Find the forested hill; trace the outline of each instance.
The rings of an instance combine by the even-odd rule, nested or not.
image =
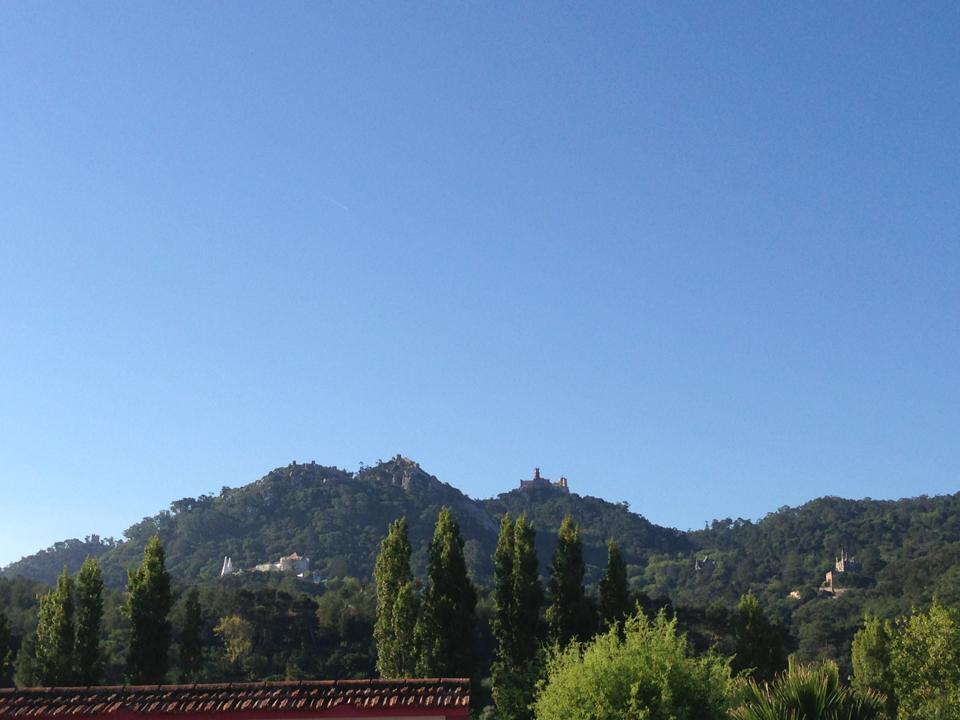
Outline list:
[[[798,604],[788,595],[796,590],[804,600],[812,596],[842,548],[857,558],[861,567],[849,579],[848,601],[857,598],[883,615],[889,610],[908,611],[913,604],[924,605],[935,595],[948,602],[960,601],[960,494],[934,497],[919,497],[893,501],[820,498],[797,508],[782,508],[755,523],[741,520],[718,520],[707,529],[686,535],[698,551],[692,570],[687,559],[659,557],[645,569],[645,584],[649,592],[667,594],[680,603],[700,603],[708,598],[732,601],[748,588],[767,596],[768,604],[785,608]]]
[[[568,513],[581,527],[585,560],[588,566],[588,580],[597,578],[605,565],[607,557],[606,541],[610,538],[616,539],[627,562],[636,570],[645,565],[651,556],[664,553],[671,556],[689,554],[695,547],[684,533],[656,525],[630,510],[625,503],[612,504],[599,498],[562,493],[552,488],[516,489],[480,503],[492,516],[499,517],[506,511],[514,515],[526,514],[538,531],[537,548],[543,570],[553,551],[556,539],[555,531]]]
[[[401,515],[408,517],[416,572],[422,575],[428,543],[439,507],[450,506],[461,524],[470,571],[480,584],[489,584],[499,515],[526,512],[536,527],[541,573],[546,575],[558,525],[568,512],[581,525],[590,584],[596,582],[605,561],[605,539],[613,536],[622,548],[633,587],[653,597],[667,597],[680,606],[732,605],[741,594],[752,589],[777,616],[795,628],[820,626],[823,632],[798,641],[824,645],[834,642],[833,634],[859,621],[865,608],[886,615],[927,603],[935,593],[946,602],[960,604],[960,495],[890,501],[820,498],[797,508],[783,508],[758,521],[718,520],[705,530],[687,533],[656,526],[625,506],[550,488],[514,490],[486,500],[474,500],[423,470],[417,463],[399,456],[353,473],[310,463],[277,468],[251,485],[173,502],[169,509],[129,527],[122,542],[97,538],[67,541],[8,566],[1,574],[51,582],[64,565],[74,572],[87,554],[100,556],[108,584],[120,589],[126,581],[126,570],[138,562],[147,538],[159,532],[166,548],[170,570],[181,584],[216,577],[226,554],[237,568],[249,568],[295,551],[310,558],[322,577],[368,577],[388,523]],[[860,560],[860,571],[845,576],[843,603],[817,592],[841,547]]]
[[[492,500],[476,501],[423,470],[416,462],[399,456],[353,473],[312,463],[279,467],[252,484],[211,495],[176,500],[167,509],[128,528],[124,541],[67,541],[10,565],[1,572],[7,577],[22,576],[50,583],[65,565],[74,572],[88,553],[100,557],[107,584],[120,588],[126,582],[126,570],[136,565],[148,538],[158,533],[164,541],[170,570],[181,583],[212,578],[219,573],[225,555],[231,557],[235,568],[249,568],[294,552],[309,557],[322,577],[369,577],[380,542],[390,521],[405,515],[409,522],[415,571],[422,573],[436,516],[441,506],[450,506],[459,522],[466,541],[465,552],[472,575],[482,584],[490,580],[500,513],[526,511],[537,526],[541,568],[545,573],[561,518],[569,511],[583,526],[590,580],[598,578],[606,557],[606,539],[612,536],[623,544],[626,561],[639,568],[653,552],[687,552],[691,547],[682,534],[653,525],[624,506],[551,489],[512,491]]]

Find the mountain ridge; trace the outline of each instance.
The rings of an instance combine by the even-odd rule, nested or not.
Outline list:
[[[352,472],[332,466],[295,462],[274,469],[247,485],[223,488],[218,495],[207,494],[173,500],[168,508],[130,525],[121,541],[96,536],[62,541],[0,568],[0,576],[13,577],[19,575],[51,584],[64,565],[73,573],[88,554],[102,559],[106,583],[119,588],[126,580],[126,568],[135,565],[145,540],[157,532],[164,541],[172,574],[182,582],[214,577],[226,555],[232,558],[236,567],[248,567],[296,551],[320,562],[323,576],[368,575],[387,524],[401,514],[409,517],[415,569],[423,569],[435,514],[443,504],[452,508],[462,527],[470,570],[483,583],[492,575],[491,557],[501,512],[528,512],[540,534],[541,567],[552,550],[551,536],[567,511],[585,526],[588,555],[595,575],[605,558],[606,533],[594,528],[597,522],[613,518],[625,544],[634,549],[629,559],[644,560],[649,550],[683,546],[680,532],[656,526],[624,505],[550,488],[515,488],[488,499],[475,499],[424,470],[417,461],[398,455]]]
[[[551,486],[515,488],[486,499],[474,499],[423,469],[418,462],[399,455],[353,472],[309,462],[276,468],[250,484],[208,495],[172,501],[169,508],[131,525],[122,542],[96,537],[65,541],[4,567],[0,576],[22,576],[50,584],[65,564],[73,572],[88,554],[100,557],[107,584],[122,589],[127,569],[137,565],[146,539],[160,533],[174,580],[184,584],[217,578],[224,556],[231,557],[235,567],[250,568],[296,551],[311,558],[321,577],[369,577],[387,524],[403,514],[409,522],[414,572],[422,576],[438,508],[449,505],[460,522],[469,570],[477,583],[489,585],[498,519],[504,512],[527,513],[537,531],[537,549],[541,574],[546,576],[560,520],[568,513],[581,525],[588,584],[597,583],[606,560],[606,540],[613,537],[620,545],[633,589],[687,606],[732,605],[744,592],[753,592],[786,624],[800,617],[806,626],[840,627],[857,622],[865,610],[884,615],[929,602],[933,595],[960,603],[960,494],[885,500],[821,497],[795,507],[782,507],[756,521],[725,518],[696,531],[681,531],[654,524],[625,505]],[[863,567],[838,605],[820,587],[841,548],[857,555]],[[811,637],[809,643],[829,641]]]

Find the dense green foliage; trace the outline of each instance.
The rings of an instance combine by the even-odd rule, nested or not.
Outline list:
[[[198,589],[194,587],[187,593],[183,606],[183,619],[179,634],[178,645],[178,658],[179,680],[183,683],[195,682],[199,678],[203,665],[203,616]]]
[[[596,625],[585,593],[584,582],[585,569],[579,528],[568,514],[562,521],[558,535],[558,543],[551,561],[549,587],[550,605],[545,612],[551,640],[563,646],[572,640],[583,641],[590,637]]]
[[[727,614],[743,594],[752,591],[773,622],[787,630],[786,649],[805,662],[832,658],[845,676],[851,672],[850,643],[865,613],[888,619],[929,604],[936,594],[947,607],[960,607],[960,495],[893,501],[819,499],[798,508],[784,508],[758,521],[720,519],[701,531],[684,533],[655,526],[625,506],[546,488],[514,490],[489,500],[475,501],[423,471],[417,464],[400,456],[354,473],[312,464],[290,464],[245,487],[175,501],[168,510],[130,527],[122,544],[93,537],[83,541],[67,541],[4,569],[6,578],[22,574],[51,585],[64,565],[75,572],[87,555],[100,557],[106,586],[121,590],[129,567],[137,563],[148,539],[158,533],[163,540],[172,577],[185,584],[216,578],[224,555],[229,555],[237,568],[248,568],[296,550],[314,559],[313,569],[324,578],[370,577],[379,544],[391,522],[400,517],[408,518],[412,574],[424,577],[434,520],[441,506],[449,506],[457,516],[465,542],[464,553],[471,576],[480,586],[491,583],[498,522],[502,513],[524,514],[537,529],[536,543],[539,565],[546,576],[562,518],[569,514],[580,527],[586,585],[594,594],[607,562],[607,539],[614,538],[624,561],[631,591],[649,608],[670,604],[696,647],[718,642],[724,646],[733,633]],[[817,591],[841,546],[862,561],[861,570],[838,579],[846,594],[838,599]],[[15,646],[24,637],[10,609]]]
[[[112,538],[102,538],[97,535],[91,535],[82,540],[72,539],[56,542],[52,546],[4,567],[1,574],[9,578],[26,577],[50,585],[55,584],[56,579],[65,567],[72,573],[77,572],[87,558],[100,558],[120,544]]]
[[[75,674],[75,610],[73,594],[73,583],[65,568],[58,579],[54,590],[40,597],[39,602],[35,652],[36,681],[43,686],[68,686],[74,684]]]
[[[443,507],[438,514],[433,539],[430,546],[426,585],[424,591],[421,611],[416,630],[416,641],[420,655],[417,667],[418,674],[423,677],[473,677],[476,667],[475,643],[477,592],[469,577],[463,551],[464,543],[459,527],[449,508]]]
[[[748,672],[754,679],[769,679],[786,666],[786,655],[784,647],[782,630],[772,623],[756,598],[752,593],[747,593],[739,601],[734,611],[733,619],[735,646],[734,669]]]
[[[652,524],[645,518],[631,511],[626,503],[612,503],[599,498],[562,492],[549,488],[529,488],[522,490],[516,489],[479,503],[486,512],[497,518],[508,512],[516,517],[522,515],[537,529],[536,546],[540,567],[547,569],[558,540],[558,531],[565,517],[570,516],[579,527],[585,567],[585,581],[592,586],[598,582],[608,562],[608,539],[615,538],[621,555],[628,566],[641,569],[653,555],[687,556],[695,549],[684,533]],[[491,543],[489,554],[494,551]]]
[[[4,612],[0,611],[0,687],[11,687],[13,680],[13,660],[12,639],[9,620]]]
[[[638,601],[649,614],[665,608],[697,653],[712,648],[734,658],[735,668],[755,667],[757,679],[771,678],[789,652],[804,664],[832,659],[843,676],[867,677],[862,659],[893,651],[893,624],[886,651],[867,643],[859,660],[853,639],[866,614],[884,623],[918,608],[925,612],[936,595],[946,611],[960,610],[960,495],[893,501],[819,499],[796,509],[784,508],[756,522],[720,520],[701,531],[683,533],[654,526],[625,506],[546,488],[514,490],[489,500],[475,501],[424,472],[415,462],[398,457],[354,473],[315,465],[290,464],[248,486],[176,501],[168,510],[131,527],[122,543],[97,538],[63,543],[6,568],[0,578],[0,609],[9,619],[9,641],[20,682],[37,682],[45,650],[37,647],[38,595],[47,592],[65,565],[75,573],[87,556],[100,558],[104,583],[99,647],[103,682],[127,680],[127,654],[134,633],[122,591],[127,569],[137,564],[150,537],[161,536],[172,579],[170,625],[177,644],[166,679],[230,680],[311,676],[352,677],[372,674],[376,657],[372,631],[376,613],[371,577],[380,541],[396,518],[407,517],[410,548],[410,587],[399,587],[392,625],[407,668],[421,654],[411,634],[424,597],[417,579],[426,580],[435,521],[442,505],[449,505],[460,526],[467,576],[480,587],[472,647],[482,676],[495,656],[496,594],[503,589],[494,574],[498,524],[503,514],[525,515],[535,553],[527,557],[547,581],[555,574],[550,561],[562,543],[557,533],[567,514],[579,528],[582,570],[584,638],[608,612],[611,585],[603,576],[616,577],[621,563],[612,563],[607,540],[614,539],[627,577],[630,605]],[[318,584],[267,572],[217,579],[224,554],[242,569],[295,551],[313,558]],[[250,657],[234,664],[213,628],[230,615],[243,618],[255,628]],[[861,562],[856,571],[835,576],[836,595],[819,590],[842,547]],[[78,587],[73,650],[80,654],[80,595]],[[888,663],[886,680],[864,681],[864,687],[889,687],[893,677]],[[186,589],[197,588],[201,608],[188,607]],[[736,606],[744,594],[754,598],[747,614]],[[20,572],[42,580],[46,586],[18,576]],[[81,662],[75,658],[71,672],[79,672]]]
[[[897,621],[890,648],[890,670],[899,720],[957,720],[960,716],[960,618],[957,613],[935,602],[928,612],[915,612]]]
[[[76,680],[79,684],[87,686],[99,684],[102,674],[102,661],[100,643],[103,615],[103,586],[99,562],[91,556],[82,565],[76,577],[75,589],[76,597],[76,625],[75,646]]]
[[[149,539],[158,534],[167,553],[167,568],[178,581],[187,583],[218,577],[224,556],[230,556],[236,568],[249,568],[296,551],[313,559],[313,569],[323,577],[371,577],[378,546],[392,520],[406,516],[413,548],[412,567],[420,575],[426,570],[428,550],[437,514],[442,506],[449,506],[458,517],[465,542],[464,551],[469,566],[479,579],[492,575],[491,555],[495,543],[497,522],[480,504],[420,469],[416,463],[399,457],[353,473],[335,468],[300,463],[277,469],[248,486],[173,501],[168,510],[136,523],[125,531],[126,542],[98,548],[73,540],[4,568],[6,577],[25,576],[50,584],[65,564],[74,573],[88,554],[100,557],[106,585],[121,590],[126,582],[126,569],[137,564]]]
[[[820,498],[797,508],[783,508],[757,522],[727,519],[713,522],[709,528],[687,535],[697,549],[696,554],[654,554],[645,568],[628,569],[636,586],[651,596],[669,597],[677,607],[708,607],[716,602],[730,607],[744,593],[751,590],[774,620],[787,627],[792,638],[790,649],[804,662],[826,659],[837,661],[842,677],[851,673],[850,642],[866,613],[888,619],[910,611],[913,606],[928,607],[936,594],[946,606],[960,607],[960,495],[887,501]],[[842,577],[843,597],[834,597],[817,591],[840,549],[845,548],[863,564],[860,570]]]
[[[892,621],[874,617],[867,617],[864,625],[855,635],[852,644],[851,652],[853,671],[853,688],[860,693],[875,692],[885,696],[888,713],[891,717],[895,714],[896,704],[890,660],[891,644],[894,633]]]
[[[165,567],[165,554],[160,538],[155,536],[147,543],[142,561],[137,570],[129,573],[126,609],[131,628],[128,657],[128,673],[133,684],[149,684],[162,683],[166,677],[168,666],[168,655],[171,643],[171,624],[168,618],[172,605],[171,579]]]
[[[692,552],[692,546],[679,531],[657,527],[621,504],[547,489],[514,490],[489,500],[476,501],[421,469],[417,463],[400,456],[354,472],[313,464],[298,463],[275,469],[253,484],[173,501],[168,509],[127,528],[124,543],[93,536],[84,541],[68,540],[2,569],[0,576],[25,576],[51,585],[64,566],[75,573],[88,555],[100,559],[107,587],[123,589],[128,568],[138,563],[148,539],[159,534],[166,550],[168,571],[181,583],[217,578],[224,556],[230,556],[236,568],[249,568],[295,550],[313,559],[313,569],[323,577],[371,577],[380,542],[392,520],[406,516],[413,551],[410,565],[417,576],[424,574],[434,522],[441,507],[449,506],[457,517],[465,541],[464,552],[471,575],[480,583],[490,583],[499,516],[508,511],[517,516],[523,513],[536,528],[539,566],[546,569],[556,543],[556,533],[564,516],[570,514],[581,525],[587,583],[597,583],[606,563],[607,539],[614,536],[627,565],[642,566],[651,553]]]
[[[582,649],[574,643],[556,652],[548,661],[546,679],[539,691],[534,708],[537,720],[718,720],[726,717],[732,686],[731,672],[728,664],[715,654],[691,657],[685,638],[677,632],[676,622],[659,613],[651,622],[640,612],[624,623],[622,638],[616,627],[597,637]]]
[[[416,671],[417,649],[413,645],[413,638],[405,635],[414,628],[417,615],[416,591],[412,584],[413,578],[410,565],[412,551],[408,536],[408,526],[405,518],[401,518],[390,524],[375,562],[374,574],[377,596],[377,615],[374,627],[374,638],[377,649],[377,669],[381,677],[395,678],[412,677]],[[405,620],[413,613],[414,624],[407,627]]]
[[[746,685],[744,701],[730,713],[733,720],[883,720],[884,697],[872,692],[856,693],[841,683],[839,672],[835,663],[829,662],[808,666],[802,666],[791,661],[787,671],[775,677],[771,682],[762,684],[751,681]]]
[[[494,556],[495,574],[493,597],[495,614],[492,623],[492,631],[497,644],[495,659],[491,667],[493,699],[495,703],[498,717],[504,720],[523,720],[531,717],[530,706],[533,700],[533,691],[541,671],[540,650],[543,635],[540,614],[543,597],[543,590],[538,576],[534,529],[522,515],[514,521],[508,513],[502,517],[497,549]]]
[[[626,567],[615,541],[611,539],[608,543],[608,557],[606,570],[598,585],[600,618],[603,624],[608,627],[623,621],[630,609],[630,599],[627,578]]]

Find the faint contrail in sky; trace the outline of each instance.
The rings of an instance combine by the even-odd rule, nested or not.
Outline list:
[[[338,207],[345,211],[349,212],[349,208],[345,205],[334,199],[326,195],[321,195],[321,198]]]

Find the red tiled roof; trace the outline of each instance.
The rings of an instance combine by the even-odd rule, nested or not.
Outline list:
[[[347,714],[358,716],[377,714],[417,715],[450,715],[465,716],[469,710],[470,682],[466,679],[421,679],[399,680],[378,679],[373,680],[304,681],[194,685],[116,686],[81,688],[52,688],[0,689],[0,719],[27,718],[34,720],[69,717],[73,720],[108,717],[134,717],[159,715],[224,717],[244,714],[298,716],[322,716],[336,709],[338,715]]]

